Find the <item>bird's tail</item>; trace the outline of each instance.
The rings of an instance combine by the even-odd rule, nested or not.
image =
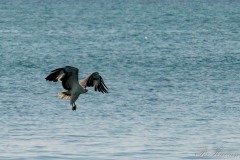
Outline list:
[[[58,94],[59,98],[66,100],[70,100],[71,98],[71,94],[67,91],[65,92],[59,92]]]

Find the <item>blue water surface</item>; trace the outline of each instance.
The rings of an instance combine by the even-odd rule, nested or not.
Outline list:
[[[76,160],[141,160],[145,159],[154,160],[165,159],[169,160],[186,159],[240,159],[240,80],[240,2],[236,0],[221,0],[217,1],[199,0],[190,1],[162,0],[135,0],[131,1],[109,0],[76,0],[61,1],[53,0],[49,1],[43,0],[0,0],[0,7],[0,154],[0,159],[7,160],[49,159]],[[78,110],[73,112],[68,101],[60,100],[57,96],[58,92],[63,91],[61,83],[51,83],[44,80],[51,70],[67,65],[74,66],[80,69],[79,79],[82,79],[91,72],[97,71],[102,75],[109,90],[109,94],[100,94],[91,89],[76,102]]]

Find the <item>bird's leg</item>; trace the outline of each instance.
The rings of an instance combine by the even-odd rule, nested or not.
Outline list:
[[[72,110],[75,111],[76,111],[76,107],[77,108],[75,103],[73,103],[72,106]]]

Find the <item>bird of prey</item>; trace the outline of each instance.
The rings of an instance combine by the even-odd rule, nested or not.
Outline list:
[[[49,81],[57,82],[58,81],[62,81],[62,84],[63,88],[67,91],[61,92],[59,92],[58,95],[61,99],[70,100],[70,105],[72,106],[72,110],[75,111],[77,107],[76,106],[75,102],[81,94],[85,94],[88,90],[85,88],[87,87],[94,87],[95,91],[97,91],[103,93],[108,93],[108,89],[104,82],[102,77],[101,76],[98,72],[94,72],[88,76],[83,80],[79,83],[78,77],[78,73],[79,71],[77,68],[69,66],[65,66],[64,68],[59,68],[52,71],[51,72],[45,79]]]

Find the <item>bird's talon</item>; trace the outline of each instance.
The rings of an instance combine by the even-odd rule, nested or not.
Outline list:
[[[75,106],[71,108],[73,109],[71,110],[76,111],[76,108],[78,107]]]

